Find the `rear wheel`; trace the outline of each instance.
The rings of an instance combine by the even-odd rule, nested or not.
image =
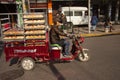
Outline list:
[[[79,53],[78,58],[79,60],[83,62],[88,61],[90,57],[89,57],[88,53],[84,52],[85,53]]]
[[[22,58],[21,65],[21,66],[23,69],[28,71],[33,69],[35,66],[35,62],[32,58],[28,57],[27,57],[23,59]]]

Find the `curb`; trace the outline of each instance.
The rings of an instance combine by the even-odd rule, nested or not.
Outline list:
[[[112,32],[110,33],[95,33],[85,34],[81,34],[81,36],[86,37],[98,37],[103,36],[116,35],[120,35],[120,32]]]

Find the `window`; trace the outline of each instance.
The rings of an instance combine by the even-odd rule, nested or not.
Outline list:
[[[85,16],[88,16],[88,11],[85,11]]]
[[[64,11],[64,14],[67,16],[73,16],[73,12],[71,11]]]
[[[82,16],[82,11],[75,11],[74,14],[76,16]]]

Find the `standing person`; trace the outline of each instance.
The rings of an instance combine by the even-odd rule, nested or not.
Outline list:
[[[62,26],[63,32],[67,33],[67,26],[68,28],[67,20],[66,16],[63,14],[62,13],[62,18],[61,18],[63,26],[62,24]]]
[[[107,28],[109,28],[109,32],[113,32],[111,31],[114,30],[113,25],[112,27],[112,23],[110,19],[111,18],[106,18],[104,26],[106,31]],[[107,30],[106,32],[108,32]]]
[[[94,13],[91,19],[91,30],[94,31],[96,30],[96,26],[98,22],[98,19],[96,15]]]
[[[70,42],[66,39],[60,39],[60,36],[66,36],[67,38],[68,35],[60,31],[58,28],[60,24],[58,21],[54,21],[54,27],[53,25],[50,31],[50,40],[51,44],[58,44],[63,47],[64,45],[65,50],[63,55],[66,56],[70,55],[69,54],[69,50]]]
[[[62,16],[63,14],[61,8],[59,8],[56,15],[56,20],[60,23],[62,23]]]
[[[62,23],[62,15],[61,11],[57,10],[55,15],[53,16],[53,20],[58,22],[61,23]],[[59,28],[62,32],[61,25],[58,25],[61,26]]]

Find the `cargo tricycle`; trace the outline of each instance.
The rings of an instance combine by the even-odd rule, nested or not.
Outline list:
[[[71,56],[65,57],[63,55],[63,47],[62,47],[57,44],[50,44],[49,40],[49,36],[47,31],[46,35],[46,39],[44,40],[40,40],[34,39],[36,40],[31,39],[33,40],[19,41],[15,41],[5,42],[4,50],[6,57],[6,61],[8,61],[13,58],[18,58],[19,63],[20,61],[21,67],[25,70],[30,70],[34,69],[35,65],[35,62],[42,62],[59,61],[71,61],[77,58],[81,61],[88,61],[89,59],[88,52],[87,54],[87,49],[85,49],[80,45],[84,42],[84,38],[82,37],[80,37],[73,35],[69,38],[72,39],[72,48],[70,54],[71,52]]]

